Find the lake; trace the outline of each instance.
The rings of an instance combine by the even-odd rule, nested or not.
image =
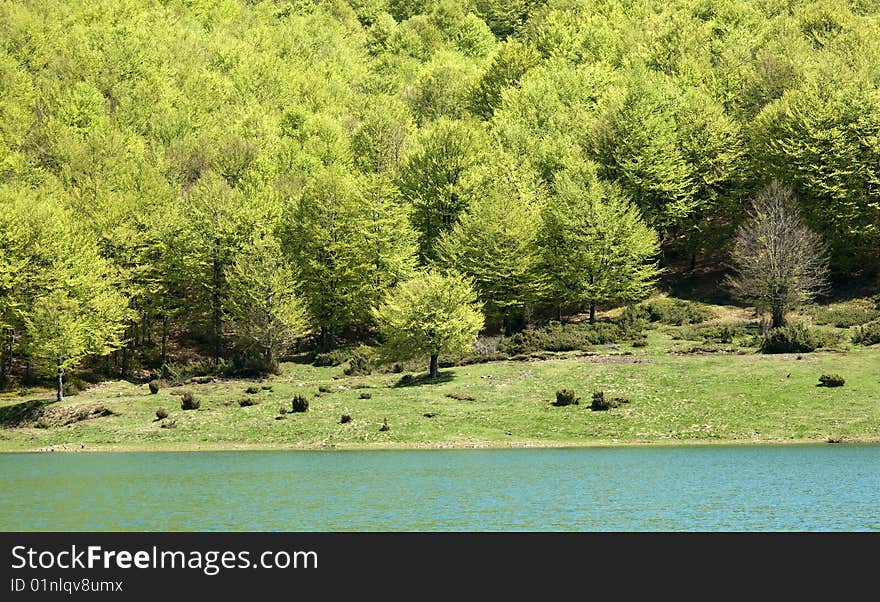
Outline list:
[[[717,531],[744,530],[851,531],[880,530],[880,445],[818,445],[814,446],[718,446],[476,450],[263,452],[0,454],[0,531],[114,531],[343,531]]]

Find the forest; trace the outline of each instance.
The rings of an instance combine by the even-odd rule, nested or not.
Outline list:
[[[358,345],[397,358],[421,358],[436,377],[438,355],[467,352],[481,332],[512,338],[581,313],[591,325],[602,311],[636,304],[698,268],[724,274],[731,271],[753,200],[777,189],[821,261],[816,282],[796,303],[816,292],[876,278],[880,264],[880,6],[874,0],[94,0],[1,0],[0,16],[0,385],[54,380],[77,370],[124,378],[166,373],[197,363],[217,372],[264,374],[295,352],[323,356]]]

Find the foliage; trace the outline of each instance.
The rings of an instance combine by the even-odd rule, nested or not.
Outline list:
[[[247,245],[233,262],[226,277],[229,291],[224,303],[225,313],[241,346],[247,350],[253,346],[258,356],[262,357],[270,369],[275,365],[280,355],[289,351],[297,339],[307,333],[305,312],[295,289],[295,282],[292,269],[283,259],[280,247],[276,241],[270,238],[261,238]]]
[[[845,382],[844,378],[838,374],[824,374],[819,377],[820,386],[829,387],[839,387],[844,386]]]
[[[783,353],[802,353],[815,351],[816,349],[833,346],[840,341],[840,337],[835,333],[817,328],[812,328],[800,323],[796,323],[772,329],[765,335],[761,345],[761,352],[770,354]]]
[[[181,400],[181,410],[195,410],[199,409],[200,405],[200,401],[191,391],[187,391],[183,393]]]
[[[855,332],[852,338],[854,343],[866,346],[880,344],[880,321],[876,321],[864,325],[855,329]]]
[[[455,274],[446,275],[428,271],[400,284],[388,294],[383,305],[376,310],[375,315],[390,355],[402,359],[429,355],[436,359],[437,355],[467,351],[471,347],[483,325],[484,320],[480,304],[470,283],[465,279]]]
[[[859,326],[880,318],[880,310],[862,306],[840,305],[834,306],[820,306],[816,307],[810,312],[813,318],[814,323],[819,324],[827,324],[839,328],[849,328],[855,326]]]
[[[647,319],[651,322],[673,325],[698,324],[714,318],[716,313],[709,307],[703,304],[679,299],[658,298],[646,302],[640,305],[645,311]]]
[[[556,390],[556,399],[553,405],[558,406],[564,406],[576,404],[578,403],[579,399],[576,395],[575,391],[565,388],[561,388]]]
[[[639,337],[637,332],[625,332],[619,325],[602,322],[594,324],[563,324],[556,322],[552,322],[545,327],[541,328],[530,328],[502,340],[498,347],[499,351],[513,356],[544,351],[557,352],[580,351],[588,350],[595,345],[615,343],[624,339]]]
[[[592,322],[596,305],[638,301],[648,295],[659,273],[654,257],[659,249],[656,233],[644,224],[637,210],[619,188],[596,179],[592,166],[584,165],[559,175],[554,186],[554,195],[544,207],[539,243],[542,255],[539,269],[549,282],[548,292],[551,303],[579,308],[590,305]]]
[[[291,405],[291,412],[295,413],[299,413],[306,412],[309,407],[309,403],[307,398],[301,394],[297,394],[292,398]]]
[[[489,318],[495,320],[502,320],[509,325],[511,319],[521,317],[526,307],[539,301],[543,285],[538,269],[537,236],[535,225],[539,220],[543,200],[542,189],[534,174],[524,167],[517,167],[509,156],[472,170],[462,184],[463,196],[469,207],[452,229],[443,235],[437,243],[438,266],[459,272],[472,280]]]

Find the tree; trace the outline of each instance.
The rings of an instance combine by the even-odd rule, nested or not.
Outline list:
[[[462,185],[470,206],[452,230],[443,235],[438,243],[438,268],[458,271],[472,280],[488,315],[501,320],[506,333],[510,333],[512,319],[519,317],[527,305],[538,300],[543,285],[538,273],[537,232],[535,224],[539,223],[544,191],[535,174],[525,168],[513,165],[510,156],[502,155],[489,165],[475,168]]]
[[[655,258],[659,250],[657,234],[642,219],[639,211],[618,186],[598,180],[591,165],[583,165],[578,168],[570,168],[557,177],[552,198],[545,206],[539,239],[542,256],[541,269],[549,284],[550,299],[557,304],[570,303],[579,308],[589,305],[590,323],[594,322],[597,304],[638,301],[648,295],[659,273]]]
[[[284,259],[278,242],[270,237],[262,237],[253,241],[244,248],[230,267],[226,276],[229,290],[224,305],[225,314],[232,326],[233,332],[245,350],[256,349],[266,369],[275,371],[279,354],[286,352],[297,339],[307,332],[307,323],[305,311],[296,291],[296,283],[293,271]]]
[[[406,221],[406,215],[394,201],[395,191],[383,176],[354,177],[336,165],[319,172],[305,188],[297,205],[288,209],[282,237],[293,264],[297,266],[301,291],[310,313],[322,332],[323,345],[327,348],[333,347],[337,334],[348,328],[369,326],[372,321],[372,308],[380,302],[388,289],[406,276],[414,264],[414,237]]]
[[[755,144],[757,172],[789,183],[799,199],[804,218],[823,235],[829,246],[832,267],[840,273],[880,267],[880,146],[876,143],[880,135],[880,95],[875,84],[859,80],[851,74],[842,73],[808,83],[766,107],[757,118]]]
[[[502,93],[507,88],[517,85],[520,79],[532,68],[539,64],[541,57],[533,48],[515,40],[509,40],[498,47],[495,55],[481,76],[474,91],[472,103],[476,113],[486,119],[491,117],[496,107],[501,103]]]
[[[208,170],[181,198],[176,211],[165,228],[172,230],[171,255],[166,273],[169,278],[168,289],[186,296],[191,304],[188,314],[192,318],[200,318],[208,323],[212,341],[214,363],[218,363],[223,353],[223,305],[228,293],[226,271],[242,248],[265,220],[258,198],[251,198],[245,203],[241,193],[229,187],[225,180]]]
[[[419,256],[424,263],[436,256],[435,242],[444,231],[450,230],[467,206],[459,188],[460,179],[469,168],[479,163],[485,149],[485,138],[482,129],[477,125],[465,122],[440,119],[422,133],[419,145],[407,159],[399,181],[399,187],[402,195],[411,205],[411,220],[419,236]]]
[[[773,328],[785,325],[785,312],[812,299],[825,286],[827,270],[826,249],[821,237],[807,227],[798,214],[793,192],[774,180],[755,197],[749,219],[738,229],[732,258],[736,274],[728,279],[728,284],[739,298],[754,303],[759,310],[770,310]]]
[[[470,349],[483,325],[484,319],[476,294],[469,282],[456,274],[445,275],[429,271],[404,282],[390,291],[383,304],[374,313],[390,354],[401,359],[428,355],[430,359],[430,378],[438,378],[438,358],[440,354],[464,352]]]

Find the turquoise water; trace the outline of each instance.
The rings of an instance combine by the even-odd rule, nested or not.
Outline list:
[[[92,454],[0,454],[0,530],[269,531],[459,531],[555,531],[880,530],[880,446],[727,446],[659,448],[294,452],[110,453]]]

